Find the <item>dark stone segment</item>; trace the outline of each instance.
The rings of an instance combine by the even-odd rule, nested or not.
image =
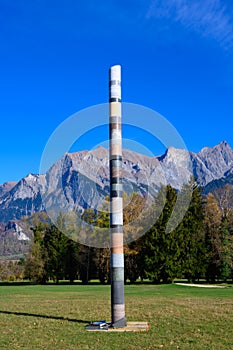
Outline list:
[[[111,197],[114,198],[122,198],[123,194],[123,191],[115,190],[113,190],[109,191],[111,192]]]
[[[110,165],[111,169],[113,167],[121,167],[122,165],[122,158],[120,159],[111,159],[110,161]]]
[[[117,233],[122,233],[123,231],[123,225],[110,225],[111,231],[112,234]]]
[[[110,164],[111,166],[111,161],[116,160],[122,161],[122,156],[118,155],[112,155],[110,159]]]
[[[119,80],[110,80],[109,82],[109,86],[116,85],[120,85],[121,87],[121,81]]]
[[[111,103],[112,102],[121,102],[121,99],[119,98],[109,98],[109,102]]]
[[[112,283],[112,288],[113,304],[124,304],[124,281],[114,281],[113,285]]]
[[[111,184],[122,184],[122,178],[120,177],[113,177],[111,180]]]

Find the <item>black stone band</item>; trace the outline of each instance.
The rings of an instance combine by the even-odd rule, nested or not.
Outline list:
[[[109,86],[116,85],[122,86],[121,85],[121,81],[119,80],[110,80],[109,82]]]
[[[116,159],[112,159],[111,161],[110,159],[110,167],[112,168],[117,167],[121,167],[122,165],[122,160],[121,159],[117,160]]]
[[[123,194],[123,191],[111,190],[111,197],[114,198],[122,198]]]
[[[110,160],[110,161],[115,160],[123,161],[122,160],[122,156],[116,155],[111,155]]]
[[[110,104],[112,102],[121,102],[121,99],[120,98],[116,98],[110,97],[109,100]]]
[[[117,233],[122,233],[123,231],[123,225],[110,225],[111,231],[112,234]]]
[[[122,178],[120,177],[113,177],[111,180],[111,184],[122,184]]]

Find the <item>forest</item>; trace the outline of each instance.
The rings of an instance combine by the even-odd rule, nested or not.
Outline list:
[[[153,201],[152,210],[148,215],[157,217],[154,224],[139,238],[124,245],[125,269],[125,281],[131,283],[148,280],[154,283],[171,283],[176,279],[186,279],[193,282],[203,279],[210,283],[218,281],[226,282],[233,281],[233,191],[232,185],[226,185],[204,196],[200,187],[193,185],[192,192],[188,209],[179,225],[174,230],[167,230],[167,224],[176,203],[178,192],[170,186],[160,189],[160,193]],[[57,284],[62,280],[67,280],[71,283],[79,279],[85,284],[92,280],[99,280],[101,284],[110,283],[110,247],[98,248],[81,244],[72,237],[74,230],[78,231],[78,227],[70,225],[69,230],[71,235],[64,234],[61,228],[64,220],[63,214],[59,215],[55,224],[50,222],[45,212],[34,214],[32,227],[34,239],[29,252],[21,261],[0,262],[0,279],[13,281],[26,279],[37,283],[44,284],[52,281]],[[129,204],[124,209],[124,225],[130,222],[135,218],[139,217],[145,205],[145,199],[133,192]],[[109,216],[108,211],[97,212],[92,209],[86,209],[82,215],[82,219],[96,228],[100,227],[108,229],[109,225]],[[160,213],[156,212],[162,197],[165,203]],[[129,231],[136,229],[127,225]],[[135,232],[125,232],[129,235]]]

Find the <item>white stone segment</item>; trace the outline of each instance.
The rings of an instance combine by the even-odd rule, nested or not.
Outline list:
[[[124,255],[122,253],[116,254],[112,253],[111,256],[111,267],[124,267]]]
[[[114,140],[118,140],[122,138],[121,134],[121,130],[117,129],[113,129],[111,135],[112,142]]]
[[[117,212],[119,213],[112,213],[112,220],[111,224],[114,225],[123,225],[123,213],[121,212]]]
[[[117,84],[118,85],[111,85],[110,88],[110,94],[111,98],[116,98],[121,99],[121,86]]]
[[[110,69],[110,81],[112,80],[116,80],[121,81],[121,66],[119,65],[114,65],[116,66],[112,66]]]
[[[116,66],[112,66],[110,70],[110,97],[112,98],[116,98],[121,99],[121,87],[120,83],[121,79],[121,66],[119,65],[114,65]],[[116,81],[116,84],[111,85],[111,81]]]

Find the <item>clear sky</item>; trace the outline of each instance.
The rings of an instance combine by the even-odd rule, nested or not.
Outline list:
[[[48,139],[52,133],[66,118],[83,109],[98,104],[108,102],[108,70],[111,65],[121,64],[123,81],[122,96],[125,102],[136,103],[154,109],[165,117],[177,130],[184,140],[189,150],[197,152],[204,146],[214,146],[225,139],[233,147],[233,0],[65,0],[0,0],[0,110],[1,120],[0,155],[0,183],[19,180],[29,173],[38,173],[43,150]],[[86,137],[82,144],[83,148],[92,148],[93,134],[90,138]],[[130,131],[126,136],[131,139]]]

